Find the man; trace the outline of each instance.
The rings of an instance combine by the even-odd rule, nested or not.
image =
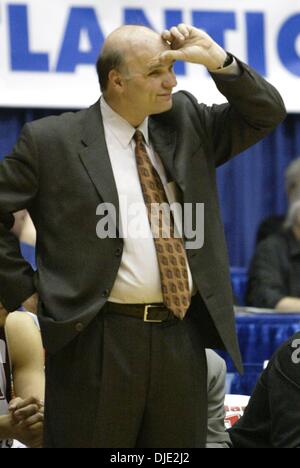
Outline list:
[[[229,431],[234,448],[300,448],[300,333],[298,332],[282,345],[275,353],[260,378],[243,416]]]
[[[300,198],[293,200],[289,208],[284,225],[280,231],[269,236],[258,244],[249,270],[248,295],[248,304],[257,307],[262,307],[276,310],[282,313],[286,312],[288,313],[300,311],[300,288],[299,284],[300,272]]]
[[[10,448],[15,438],[28,447],[37,448],[42,447],[43,422],[44,378],[44,356],[40,333],[34,321],[28,314],[18,312],[10,314],[5,325],[5,335],[4,330],[5,315],[0,308],[0,427],[0,448]],[[15,398],[11,400],[11,371],[12,373]]]
[[[97,66],[103,97],[93,107],[81,112],[42,120],[26,126],[14,151],[0,166],[0,228],[1,238],[0,261],[0,299],[8,312],[21,302],[31,311],[38,309],[46,352],[45,446],[52,447],[201,447],[205,445],[207,426],[207,400],[205,347],[227,348],[240,370],[241,364],[234,327],[234,318],[225,244],[219,213],[215,177],[216,167],[265,136],[285,117],[284,105],[277,91],[249,68],[228,54],[203,31],[181,23],[160,35],[144,27],[126,26],[119,28],[107,38]],[[187,92],[171,93],[177,82],[172,67],[175,59],[207,66],[220,90],[231,103],[212,107],[201,105]],[[163,219],[159,214],[158,235],[154,236],[148,220],[152,206],[169,204],[172,199],[192,207],[192,221],[196,216],[199,202],[205,205],[204,223],[197,226],[196,234],[205,229],[204,247],[184,249],[185,240],[195,247],[194,239],[176,237],[175,213],[170,219],[169,234],[164,236]],[[23,208],[28,209],[37,231],[37,271],[36,275],[19,257],[15,240],[9,232],[12,222],[12,213]],[[137,205],[143,207],[141,215],[147,235],[143,237],[130,232],[123,236],[130,211]],[[95,234],[97,212],[116,230],[105,237],[103,225]]]
[[[268,218],[262,222],[258,230],[257,239],[257,244],[249,270],[249,276],[246,295],[246,304],[250,306],[276,309],[281,312],[294,312],[300,310],[299,268],[300,236],[300,158],[296,158],[288,166],[285,172],[285,187],[289,206],[286,216],[275,216]]]
[[[300,193],[300,158],[298,157],[291,162],[288,166],[285,172],[285,188],[288,202],[289,206],[299,197]],[[269,236],[273,234],[282,232],[283,225],[285,220],[285,215],[274,215],[269,217],[262,221],[258,229],[256,239],[257,244]]]

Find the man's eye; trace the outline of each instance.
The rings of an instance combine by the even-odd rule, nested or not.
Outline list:
[[[153,76],[161,74],[160,73],[160,71],[159,70],[155,70],[149,73],[151,74],[148,75]]]

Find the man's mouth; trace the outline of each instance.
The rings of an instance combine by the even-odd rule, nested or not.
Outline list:
[[[163,97],[167,99],[169,99],[171,97],[172,93],[163,93],[165,94],[160,94],[157,96],[162,97]]]

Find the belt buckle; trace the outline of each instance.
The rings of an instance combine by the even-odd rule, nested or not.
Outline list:
[[[152,308],[161,308],[161,306],[150,305],[146,305],[144,309],[144,316],[143,320],[144,322],[153,323],[161,323],[164,321],[162,320],[150,320],[148,319],[149,309]]]

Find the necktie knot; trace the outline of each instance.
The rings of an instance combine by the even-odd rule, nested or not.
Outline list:
[[[143,133],[139,130],[136,130],[135,134],[134,134],[133,138],[136,143],[136,144],[140,144],[142,143],[143,145],[144,141],[144,137]]]

